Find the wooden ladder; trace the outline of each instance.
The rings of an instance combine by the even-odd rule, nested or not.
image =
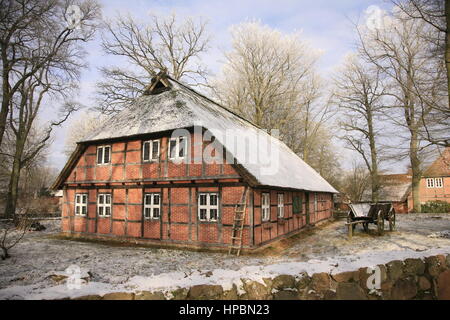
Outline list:
[[[238,257],[242,248],[242,244],[243,230],[245,223],[247,203],[247,198],[249,189],[250,188],[246,187],[243,194],[241,198],[241,202],[235,206],[234,220],[233,227],[231,237],[231,244],[229,250],[229,255],[234,254]]]

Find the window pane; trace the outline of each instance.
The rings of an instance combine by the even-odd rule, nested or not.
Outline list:
[[[184,157],[186,152],[185,153],[186,149],[186,138],[182,137],[180,137],[179,140],[179,157]]]
[[[78,214],[80,214],[80,208],[81,207],[77,206],[74,208],[76,209],[75,213]]]
[[[151,203],[151,196],[152,195],[148,194],[146,195],[145,196],[145,205],[150,205]]]
[[[148,161],[150,158],[149,159],[150,153],[150,143],[148,142],[144,142],[143,147],[143,159],[144,161]]]
[[[111,213],[111,207],[105,207],[105,215],[108,215],[108,217]]]
[[[87,210],[87,208],[88,207],[84,206],[82,208],[82,214],[85,215]]]
[[[210,205],[212,206],[216,206],[217,204],[217,198],[218,198],[216,194],[211,194],[210,197]]]
[[[82,198],[83,204],[86,204],[87,202],[87,195],[83,195]]]
[[[217,220],[218,216],[217,213],[217,209],[211,209],[210,212],[210,219],[213,220]]]
[[[99,207],[98,209],[99,211],[99,215],[102,216],[103,214],[103,207]]]
[[[170,140],[170,146],[169,144],[170,152],[170,158],[175,158],[176,156],[176,140]]]
[[[157,160],[159,157],[159,140],[155,140],[157,141],[153,141],[152,150],[152,160]]]
[[[202,206],[207,204],[207,195],[205,194],[201,194],[200,197],[200,205],[202,205]]]
[[[145,208],[144,213],[144,214],[146,218],[150,218],[150,208]]]
[[[102,163],[103,155],[103,149],[104,148],[101,147],[97,148],[97,163],[100,164]]]
[[[110,204],[111,202],[111,194],[110,196],[109,194],[105,196],[106,204]]]
[[[101,204],[105,203],[104,202],[104,196],[103,195],[99,195],[98,203]]]
[[[159,208],[153,208],[153,218],[159,218]]]
[[[205,209],[200,209],[200,219],[202,220],[206,220],[207,218],[207,210]]]
[[[110,147],[108,146],[104,148],[104,163],[109,163],[110,161]]]
[[[158,205],[159,205],[160,201],[160,198],[159,194],[156,194],[154,195],[153,204]]]
[[[76,203],[80,203],[80,196],[78,195],[76,195]]]

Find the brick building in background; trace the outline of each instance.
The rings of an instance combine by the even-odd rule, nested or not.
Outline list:
[[[431,201],[431,202],[440,201],[450,203],[450,148],[446,148],[430,166],[424,171],[420,184],[420,200],[422,204]],[[412,211],[412,197],[410,194],[409,196],[411,200],[408,205]]]
[[[424,170],[420,184],[419,196],[421,204],[429,202],[445,202],[450,203],[450,148],[446,148],[437,158],[433,163]],[[385,202],[392,202],[397,213],[404,213],[413,212],[413,203],[411,187],[412,177],[410,173],[404,174],[380,175],[381,186],[380,195],[380,201]]]
[[[161,74],[154,78],[144,94],[130,107],[109,119],[94,133],[79,144],[52,187],[63,190],[62,231],[72,236],[112,238],[178,246],[226,248],[236,246],[248,249],[259,247],[272,241],[295,233],[304,227],[329,218],[332,214],[334,188],[284,144],[256,126],[165,74]],[[263,136],[268,142],[266,149],[244,142],[247,133]],[[207,154],[212,143],[217,147],[211,154],[216,160],[212,162],[197,156]],[[237,133],[237,148],[245,146],[244,150],[236,150],[227,130]],[[274,172],[265,173],[261,168],[276,164]],[[243,155],[256,155],[256,162],[247,161]],[[271,163],[268,150],[276,153],[276,161]],[[181,129],[184,135],[173,134]],[[209,132],[211,139],[203,139]]]

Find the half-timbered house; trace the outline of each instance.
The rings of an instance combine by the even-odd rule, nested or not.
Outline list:
[[[165,74],[159,74],[145,92],[133,105],[110,118],[93,133],[80,142],[54,184],[54,189],[63,189],[62,232],[72,236],[112,238],[130,241],[143,241],[160,245],[220,248],[235,250],[256,248],[281,238],[294,234],[306,226],[315,224],[331,217],[334,188],[283,143],[260,128],[194,90]]]

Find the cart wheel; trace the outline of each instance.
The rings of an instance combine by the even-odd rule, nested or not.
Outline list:
[[[369,223],[363,223],[362,225],[365,232],[368,233],[369,231]]]
[[[378,233],[380,236],[383,235],[384,231],[384,218],[381,210],[380,210],[377,215],[377,225]]]
[[[389,217],[389,227],[390,231],[394,231],[396,226],[396,217],[395,210],[393,213],[392,211]]]

